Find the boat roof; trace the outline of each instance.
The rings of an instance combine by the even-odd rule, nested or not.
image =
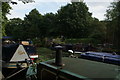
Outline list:
[[[3,45],[2,48],[2,60],[6,62],[9,62],[12,57],[14,54],[19,45],[20,44],[5,44],[7,45]]]
[[[24,45],[20,45],[16,43],[14,44],[7,44],[2,46],[2,60],[6,62],[14,62],[21,61],[25,61],[25,59],[29,60],[30,59],[28,55],[23,46]]]

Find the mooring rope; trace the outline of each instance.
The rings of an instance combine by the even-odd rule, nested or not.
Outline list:
[[[14,76],[27,68],[29,68],[27,67],[25,68],[24,68],[11,75],[5,78],[4,80],[6,80]]]

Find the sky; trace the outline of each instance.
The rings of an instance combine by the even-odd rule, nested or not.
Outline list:
[[[29,13],[32,9],[36,8],[39,12],[40,13],[43,15],[47,13],[51,13],[50,12],[54,13],[58,12],[56,11],[62,7],[60,6],[64,6],[71,2],[71,0],[34,0],[35,2],[25,4],[20,1],[16,1],[19,3],[16,5],[14,5],[10,4],[10,5],[12,8],[12,10],[10,10],[10,15],[7,15],[8,19],[15,18],[19,18],[24,19],[25,15],[25,14],[29,14]],[[104,14],[106,13],[106,8],[107,10],[109,5],[110,7],[110,3],[114,1],[112,0],[84,0],[84,1],[89,8],[89,12],[93,13],[92,14],[92,17],[98,18],[100,20],[104,20],[105,18]],[[80,1],[78,0],[73,0],[76,1]],[[14,1],[16,0],[12,0]]]

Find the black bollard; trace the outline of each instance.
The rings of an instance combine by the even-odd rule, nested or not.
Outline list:
[[[61,46],[55,46],[56,51],[55,64],[58,66],[62,66],[63,65],[62,62],[62,51],[63,47]]]

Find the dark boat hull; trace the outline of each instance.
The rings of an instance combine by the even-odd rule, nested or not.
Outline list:
[[[2,68],[2,74],[4,75],[5,79],[10,80],[25,80],[26,78],[26,73],[28,68]]]

